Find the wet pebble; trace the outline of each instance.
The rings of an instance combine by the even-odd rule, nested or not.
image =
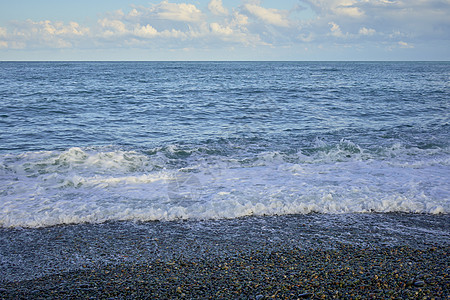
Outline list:
[[[419,287],[425,286],[425,282],[421,280],[416,281],[414,282],[414,286]]]
[[[314,295],[311,293],[301,293],[303,294],[299,294],[298,297],[299,298],[306,299],[311,297]]]

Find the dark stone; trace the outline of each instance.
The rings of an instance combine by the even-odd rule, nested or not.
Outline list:
[[[307,293],[309,292],[298,295],[298,298],[309,298],[313,296],[313,294],[311,293]]]
[[[419,287],[421,287],[425,285],[425,282],[421,280],[416,281],[414,282],[414,286]]]

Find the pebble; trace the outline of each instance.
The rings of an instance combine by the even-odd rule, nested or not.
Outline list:
[[[414,286],[419,287],[425,286],[425,282],[421,280],[417,281],[415,281],[414,284]]]
[[[313,296],[313,294],[311,293],[304,293],[299,295],[298,294],[298,298],[309,298]]]

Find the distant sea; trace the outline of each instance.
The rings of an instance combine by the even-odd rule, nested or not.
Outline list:
[[[5,228],[24,227],[44,227],[63,224],[100,223],[108,221],[145,221],[231,219],[247,216],[268,216],[297,214],[386,213],[394,212],[432,214],[449,214],[450,208],[450,63],[446,62],[0,62],[0,226]]]

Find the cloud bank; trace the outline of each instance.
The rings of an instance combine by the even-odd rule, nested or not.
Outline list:
[[[145,6],[133,6],[110,12],[106,12],[93,22],[85,23],[73,21],[64,23],[57,20],[27,20],[23,21],[9,20],[0,27],[0,51],[44,49],[117,49],[137,48],[163,51],[174,49],[219,49],[239,47],[253,49],[294,48],[303,51],[310,49],[322,49],[327,47],[361,49],[375,47],[383,51],[392,51],[396,49],[413,49],[421,45],[438,44],[444,47],[443,51],[450,50],[450,0],[309,0],[301,0],[293,3],[291,10],[265,6],[263,1],[245,1],[234,7],[226,7],[222,0],[209,0],[200,5],[198,1],[172,2],[164,0],[158,3]]]

